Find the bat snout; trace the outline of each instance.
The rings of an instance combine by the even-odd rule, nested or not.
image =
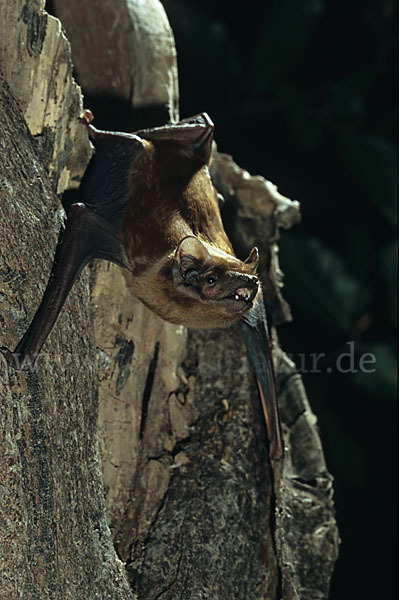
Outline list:
[[[256,286],[257,287],[259,283],[258,277],[254,275],[241,274],[240,277],[241,281],[248,283],[252,286]]]

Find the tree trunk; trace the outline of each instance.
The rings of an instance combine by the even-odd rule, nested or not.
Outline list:
[[[331,476],[327,472],[313,414],[294,366],[280,350],[274,329],[274,354],[287,452],[283,464],[270,465],[260,402],[239,330],[195,332],[163,322],[130,296],[118,266],[95,262],[90,271],[90,300],[86,273],[80,277],[44,349],[44,358],[32,373],[15,373],[1,361],[2,429],[0,533],[2,590],[6,598],[136,598],[144,600],[160,598],[326,599],[339,539],[333,515]],[[5,1],[0,6],[0,67],[6,80],[1,87],[0,187],[1,193],[0,295],[2,327],[0,345],[14,346],[26,328],[45,287],[63,214],[55,194],[78,185],[91,153],[85,132],[77,120],[83,106],[80,93],[72,78],[69,47],[57,20],[44,13],[43,2]],[[54,0],[52,5],[67,31],[79,84],[92,97],[106,96],[131,104],[137,114],[178,119],[177,67],[173,36],[159,1],[104,0],[100,3]],[[279,195],[273,184],[242,171],[228,156],[215,153],[212,168],[213,182],[225,195],[231,216],[229,233],[239,253],[261,244],[261,267],[275,322],[288,318],[289,310],[281,297],[276,244],[279,226],[291,226],[298,218],[298,205]],[[97,450],[97,418],[104,489]],[[94,312],[94,340],[90,303]]]
[[[0,535],[1,595],[5,598],[46,598],[61,599],[94,598],[131,599],[135,597],[127,582],[122,563],[116,557],[106,519],[97,437],[97,371],[91,324],[87,278],[85,274],[72,293],[54,332],[46,346],[43,362],[35,371],[23,374],[7,368],[1,358],[1,478]],[[0,254],[1,292],[1,344],[12,346],[25,330],[46,284],[62,216],[61,206],[54,193],[76,176],[75,165],[83,172],[88,159],[89,149],[84,133],[80,134],[76,119],[81,109],[80,92],[72,80],[68,46],[57,21],[43,13],[37,3],[8,2],[0,5],[1,41],[1,66],[8,83],[1,76],[0,109],[1,134],[0,138],[1,240]]]

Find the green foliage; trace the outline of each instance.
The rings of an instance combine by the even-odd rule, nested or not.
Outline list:
[[[361,394],[365,395],[370,398],[377,398],[381,401],[385,401],[391,403],[396,402],[397,380],[397,358],[393,348],[386,344],[370,344],[362,346],[362,352],[371,354],[375,359],[375,371],[372,376],[360,370],[358,372],[351,374],[352,382]],[[382,403],[381,410],[385,406]]]
[[[257,46],[253,54],[251,68],[251,85],[253,92],[260,93],[270,88],[278,86],[278,81],[290,67],[296,64],[308,46],[319,22],[325,11],[326,2],[322,0],[275,0],[269,3],[269,8],[263,15],[263,23]]]
[[[362,135],[344,132],[339,132],[335,139],[337,151],[341,159],[345,164],[347,176],[353,178],[355,183],[362,192],[363,210],[380,212],[386,220],[387,226],[395,229],[398,217],[397,208],[397,198],[398,182],[397,177],[398,155],[397,147],[389,140],[373,135]]]
[[[290,297],[295,297],[295,302],[305,317],[309,318],[312,325],[323,326],[328,331],[338,332],[345,337],[350,336],[355,323],[370,306],[371,291],[365,283],[348,271],[344,259],[325,245],[321,240],[315,237],[301,236],[291,233],[284,236],[280,249],[280,254],[286,278],[286,285],[290,292]]]

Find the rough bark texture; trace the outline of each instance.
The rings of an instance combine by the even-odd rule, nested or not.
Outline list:
[[[287,453],[283,466],[269,464],[265,432],[257,393],[239,331],[192,332],[163,322],[130,296],[118,267],[97,262],[90,271],[90,278],[99,379],[99,433],[108,521],[119,556],[126,564],[125,573],[112,548],[104,514],[102,486],[97,455],[97,373],[86,280],[83,274],[46,346],[47,353],[64,361],[44,362],[33,374],[15,374],[1,365],[3,452],[1,518],[2,577],[9,598],[134,598],[143,600],[159,598],[326,599],[338,542],[332,502],[332,487],[312,415],[298,374],[280,349],[274,332],[274,358],[277,371]],[[31,138],[3,85],[1,105],[5,133],[0,140],[1,245],[0,254],[2,325],[0,344],[13,346],[28,324],[47,279],[62,211],[50,188],[61,192],[82,176],[90,150],[77,122],[82,102],[71,76],[68,46],[57,21],[44,15],[41,2],[4,2],[0,6],[1,67],[35,140]],[[157,0],[85,2],[55,0],[52,4],[71,41],[79,84],[93,96],[109,95],[137,106],[165,106],[171,119],[178,119],[177,74],[173,39],[161,4]],[[276,246],[279,226],[291,226],[298,217],[298,205],[279,195],[271,183],[242,171],[228,156],[215,154],[211,176],[227,198],[228,232],[240,254],[257,243],[262,249],[262,269],[275,323],[287,318],[290,310],[281,298]],[[48,107],[34,120],[33,98],[38,106]]]
[[[100,463],[97,446],[97,416],[98,410],[96,365],[91,325],[87,279],[84,275],[74,290],[46,348],[47,360],[32,373],[22,374],[8,369],[1,356],[0,387],[1,392],[0,517],[0,562],[1,596],[10,599],[135,598],[126,581],[122,564],[115,554],[106,520]],[[57,163],[62,148],[75,148],[74,159],[83,173],[88,155],[88,144],[72,140],[80,103],[79,93],[71,78],[71,67],[66,39],[61,35],[59,23],[43,14],[41,3],[12,2],[0,5],[1,40],[9,40],[2,47],[0,62],[15,96],[1,76],[0,90],[0,217],[1,235],[0,258],[1,343],[13,347],[26,328],[46,284],[62,216],[61,206],[52,192],[49,173],[54,187],[59,186],[72,157],[70,153]],[[31,105],[33,101],[48,107],[42,114],[46,126],[30,121]],[[26,121],[40,139],[33,140],[20,109],[24,110]],[[58,105],[64,111],[58,132]],[[39,143],[45,141],[47,152]],[[51,124],[58,133],[53,135]]]

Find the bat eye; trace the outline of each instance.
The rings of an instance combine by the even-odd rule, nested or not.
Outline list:
[[[198,277],[199,272],[195,269],[189,269],[185,274],[185,281],[188,285],[192,285],[196,283],[197,283]]]
[[[207,279],[207,284],[210,286],[214,286],[216,283],[216,277],[212,276],[208,276]]]

